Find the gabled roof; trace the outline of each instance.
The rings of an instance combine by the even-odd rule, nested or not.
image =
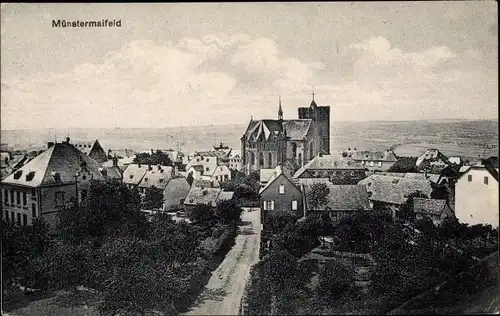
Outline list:
[[[441,215],[445,209],[447,205],[447,201],[443,199],[429,199],[413,197],[413,208],[414,212],[418,214]]]
[[[405,178],[379,175],[372,175],[362,180],[357,184],[366,185],[367,192],[371,193],[370,200],[400,205],[406,202],[409,194],[419,191],[425,195],[430,196],[432,189],[431,182],[428,180]]]
[[[168,182],[173,176],[173,167],[169,166],[151,166],[151,170],[149,170],[145,173],[140,182],[138,187],[143,188],[149,188],[153,186],[157,188],[162,190],[166,187]]]
[[[305,171],[310,170],[337,170],[341,169],[356,170],[364,170],[365,168],[362,164],[349,157],[345,157],[334,155],[324,155],[320,156],[316,156],[306,164],[297,170],[293,177],[296,178],[302,175]]]
[[[77,149],[88,155],[92,150],[93,148],[99,144],[97,139],[93,142],[77,142],[73,144]]]
[[[310,119],[275,120],[267,120],[250,121],[250,122],[244,135],[245,140],[257,141],[262,140],[269,140],[274,139],[285,133],[290,140],[303,140],[309,131],[312,120]]]
[[[192,186],[185,200],[184,204],[191,205],[207,204],[215,207],[218,201],[229,200],[233,198],[234,192],[226,191],[221,190],[223,189],[217,188],[210,188],[204,187]]]
[[[417,158],[416,165],[417,167],[421,165],[424,161],[441,161],[445,164],[448,164],[449,162],[448,158],[438,150],[436,149],[429,149],[419,157]]]
[[[477,165],[473,166],[469,166],[460,176],[457,180],[457,181],[467,174],[472,170],[485,170],[491,174],[494,179],[498,182],[499,180],[499,172],[498,168],[495,168],[491,166]]]
[[[368,193],[364,185],[335,185],[330,182],[320,182],[326,184],[329,190],[328,202],[315,208],[314,210],[322,210],[329,209],[335,211],[343,211],[366,210],[370,209]],[[311,200],[311,190],[315,182],[303,184],[307,207],[310,208]]]
[[[95,180],[104,179],[99,170],[99,163],[74,147],[73,145],[66,142],[62,143],[57,143],[37,156],[12,174],[5,178],[2,183],[34,187],[53,184],[75,183],[75,174],[80,171],[84,165]]]
[[[127,184],[138,185],[148,170],[148,165],[138,164],[129,164],[127,168],[125,170],[123,174],[123,183]]]
[[[100,170],[101,175],[103,175],[104,178],[113,179],[121,179],[122,177],[122,170],[117,166],[105,166],[107,167],[102,167]],[[101,171],[102,168],[104,171],[105,172]]]
[[[281,165],[278,165],[273,171],[272,175],[271,176],[268,181],[264,187],[260,189],[259,194],[263,192],[277,179],[281,176],[283,176],[285,178],[294,186],[299,190],[294,182],[292,177],[287,174],[287,173],[283,171],[283,169]]]

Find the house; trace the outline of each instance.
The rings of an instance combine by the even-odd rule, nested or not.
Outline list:
[[[75,143],[74,146],[81,151],[98,162],[101,163],[108,161],[108,156],[100,144],[98,140],[95,140],[93,143],[89,142],[83,142]]]
[[[219,183],[231,180],[231,171],[226,164],[220,164],[214,169],[212,174],[204,173],[200,176],[202,180],[215,181],[219,182]]]
[[[298,110],[298,119],[283,119],[283,113],[281,105],[281,99],[279,100],[278,115],[277,119],[271,119],[255,120],[251,119],[244,134],[241,138],[242,168],[247,175],[254,171],[258,171],[263,168],[272,169],[279,165],[284,166],[287,160],[291,160],[298,166],[295,171],[320,153],[329,154],[330,150],[330,106],[318,106],[315,101],[313,95],[313,99],[309,107],[300,107]]]
[[[175,175],[175,169],[171,166],[163,166],[159,165],[155,166],[148,165],[146,172],[140,181],[137,187],[141,193],[145,193],[145,191],[153,186],[163,191],[166,187],[169,180]]]
[[[184,159],[184,153],[172,149],[169,149],[165,150],[160,150],[164,153],[167,154],[170,160],[175,163],[182,164]]]
[[[358,151],[355,147],[352,151],[350,147],[345,154],[357,162],[361,163],[364,167],[370,171],[386,171],[390,169],[394,165],[397,160],[397,157],[393,151],[388,149],[382,152],[380,151]]]
[[[163,211],[167,212],[178,211],[183,209],[184,202],[187,197],[189,193],[191,188],[185,177],[179,176],[174,176],[168,180],[163,191],[164,199]]]
[[[416,167],[418,171],[426,171],[429,173],[439,174],[441,171],[443,169],[450,164],[449,159],[437,149],[429,149],[424,153],[416,159]]]
[[[292,178],[284,172],[282,167],[279,165],[275,168],[271,177],[263,188],[259,191],[262,214],[265,217],[267,213],[271,212],[277,214],[282,214],[286,213],[298,217],[302,216],[303,214],[302,192],[301,191],[294,182]]]
[[[413,210],[415,214],[415,217],[417,220],[422,218],[427,217],[431,219],[435,225],[441,224],[444,219],[448,217],[454,217],[454,213],[450,206],[448,205],[447,200],[441,199],[431,199],[413,197]]]
[[[479,224],[491,224],[494,228],[498,227],[499,217],[499,192],[498,177],[499,179],[498,169],[488,165],[480,164],[474,166],[470,166],[458,179],[455,185],[455,215],[460,223],[466,223],[470,225]]]
[[[349,157],[345,157],[332,155],[322,155],[320,154],[296,171],[292,178],[330,178],[330,183],[339,185],[348,184],[356,184],[366,177],[365,167],[360,163]]]
[[[370,207],[375,210],[386,210],[391,212],[394,217],[398,217],[402,207],[407,201],[409,195],[417,192],[417,191],[429,197],[433,191],[431,183],[429,180],[390,176],[378,175],[372,175],[367,178],[359,182],[360,185],[365,185],[369,196],[370,203]]]
[[[99,163],[75,148],[67,137],[64,143],[48,143],[48,149],[40,154],[10,175],[2,181],[3,216],[4,220],[10,220],[19,224],[26,225],[31,223],[32,219],[42,217],[54,228],[57,222],[57,213],[62,209],[70,205],[72,198],[77,198],[79,202],[87,196],[91,180],[102,180],[106,178],[101,171]]]
[[[200,186],[193,185],[184,201],[184,205],[188,214],[189,210],[199,205],[208,205],[212,207],[215,207],[219,201],[229,200],[233,198],[235,192],[226,192],[219,188],[208,187]]]
[[[240,171],[242,168],[242,160],[240,155],[235,153],[236,152],[232,151],[230,157],[229,155],[229,160],[227,164],[229,168],[229,169],[234,170]]]
[[[220,155],[213,151],[211,152],[204,152],[198,153],[186,164],[185,171],[190,172],[192,167],[197,166],[193,171],[193,177],[196,179],[200,179],[202,174],[208,175],[212,175],[214,171],[218,165],[218,159],[222,159],[218,156]]]
[[[361,211],[366,211],[370,210],[370,204],[366,188],[362,185],[336,185],[328,181],[329,182],[317,182],[301,183],[304,201],[304,215],[307,216],[308,214],[322,212],[327,212],[334,223],[338,221],[344,217],[349,216]],[[329,192],[326,203],[319,204],[318,202],[313,199],[311,194],[314,183],[324,183],[329,190]]]
[[[123,183],[129,187],[130,188],[137,188],[140,183],[142,179],[149,169],[150,166],[141,164],[131,164],[126,167],[126,168],[123,173]]]

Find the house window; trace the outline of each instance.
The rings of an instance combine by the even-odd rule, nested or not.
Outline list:
[[[17,217],[17,223],[20,227],[21,223],[21,213],[16,213]]]
[[[27,193],[25,192],[23,192],[23,206],[26,206],[27,204]]]
[[[36,196],[36,189],[35,188],[31,188],[31,196],[34,197]]]
[[[295,211],[298,209],[298,202],[295,200],[293,200],[292,203],[292,210]]]
[[[207,158],[206,161],[209,162],[209,158]]]
[[[468,175],[468,182],[472,182],[472,175]]]
[[[488,185],[488,177],[486,177],[488,176],[484,177],[484,184]]]
[[[61,207],[64,206],[64,193],[62,192],[56,192],[55,195],[55,199],[56,205],[57,207]]]
[[[4,205],[8,205],[8,197],[9,199],[8,194],[8,190],[4,190],[3,192],[4,194]]]
[[[19,206],[21,203],[21,192],[16,192],[16,199],[17,197],[16,201]]]
[[[14,204],[14,193],[15,195],[14,191],[11,190],[10,193],[10,203],[13,204]]]
[[[88,191],[86,190],[81,190],[81,199],[83,200],[87,197]]]
[[[285,195],[285,187],[284,185],[280,185],[279,188],[279,194],[283,195],[284,193]]]
[[[380,167],[382,167],[382,162],[379,162],[378,165]]]
[[[28,223],[27,218],[27,214],[23,214],[23,225],[26,226],[27,226]]]
[[[5,213],[5,221],[7,221],[8,223],[9,219],[9,211],[6,210]]]
[[[205,170],[206,171],[208,172],[209,170],[208,166]]]
[[[224,180],[227,181],[228,179],[228,175],[224,175]]]
[[[374,162],[372,161],[370,161],[370,166],[373,167],[374,166]]]
[[[264,201],[264,210],[274,210],[274,201]]]
[[[32,218],[36,218],[36,204],[33,203],[32,206]]]
[[[11,223],[14,224],[15,222],[15,214],[12,210],[10,214],[11,215],[10,220],[11,218]]]

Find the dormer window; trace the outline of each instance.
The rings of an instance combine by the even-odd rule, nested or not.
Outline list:
[[[19,170],[15,172],[14,175],[14,179],[17,180],[21,177],[22,173],[22,170]]]
[[[26,176],[26,181],[30,181],[34,178],[35,174],[35,171],[33,171],[29,172]]]
[[[134,175],[130,175],[130,177],[128,178],[133,179]]]
[[[159,181],[161,184],[164,180],[165,179],[159,179]]]
[[[148,181],[148,178],[145,178],[144,181]]]

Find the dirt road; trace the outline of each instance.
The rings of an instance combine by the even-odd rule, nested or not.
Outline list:
[[[196,302],[192,307],[185,315],[238,315],[241,300],[246,282],[249,276],[250,267],[257,262],[259,257],[260,237],[260,219],[258,210],[246,211],[242,214],[242,219],[243,223],[240,227],[240,233],[236,238],[236,243],[226,256],[222,263],[213,273],[207,285]]]

